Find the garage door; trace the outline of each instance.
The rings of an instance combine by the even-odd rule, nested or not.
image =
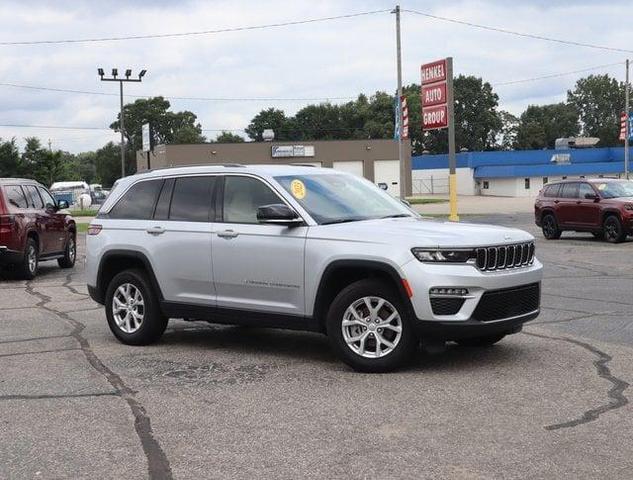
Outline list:
[[[363,175],[363,161],[333,161],[333,168],[344,172],[353,174],[362,177]]]
[[[399,181],[400,181],[399,166],[399,162],[396,160],[380,160],[374,162],[374,183],[378,184],[381,183],[386,183],[388,187],[387,191],[394,196],[399,196],[400,192]]]

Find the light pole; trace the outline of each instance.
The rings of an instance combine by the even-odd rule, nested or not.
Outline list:
[[[130,78],[132,74],[132,69],[126,69],[125,74],[125,78],[121,77],[118,77],[118,70],[115,68],[112,69],[111,78],[104,77],[104,72],[103,68],[98,68],[98,73],[101,81],[119,82],[120,86],[120,122],[121,144],[121,177],[125,177],[125,133],[123,109],[124,104],[123,101],[123,82],[142,82],[142,79],[147,71],[143,68],[138,75],[138,78]]]

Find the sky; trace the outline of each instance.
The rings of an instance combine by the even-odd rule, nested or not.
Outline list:
[[[16,138],[22,146],[25,136],[37,136],[55,148],[77,153],[98,148],[119,136],[107,129],[119,110],[118,83],[99,82],[97,67],[148,71],[142,83],[125,84],[126,101],[134,101],[134,96],[203,97],[226,100],[171,100],[173,110],[191,110],[197,115],[207,137],[213,139],[223,129],[240,132],[262,108],[278,107],[290,115],[307,104],[322,101],[343,102],[378,90],[394,92],[396,85],[395,15],[389,13],[395,1],[289,0],[246,1],[236,0],[178,0],[23,1],[3,0],[0,4],[0,42],[77,39],[188,32],[278,23],[382,10],[376,14],[283,27],[171,38],[35,45],[0,45],[0,83],[105,93],[100,95],[44,91],[0,85],[0,125],[24,125],[89,127],[93,129],[63,129],[0,127],[0,138]],[[519,115],[528,105],[563,101],[577,79],[592,73],[607,73],[624,81],[624,60],[628,54],[523,38],[402,12],[403,84],[420,82],[420,64],[452,55],[456,74],[477,75],[492,83],[502,109]],[[629,1],[495,0],[419,1],[402,1],[401,8],[515,31],[633,50],[633,30],[627,25],[631,6]],[[502,85],[498,84],[615,63],[619,64],[545,80]]]

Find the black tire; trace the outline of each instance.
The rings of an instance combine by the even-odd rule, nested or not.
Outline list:
[[[546,239],[551,240],[559,239],[562,233],[559,227],[556,219],[553,214],[548,213],[543,216],[542,221],[542,230],[543,234]]]
[[[386,282],[374,279],[364,279],[347,286],[336,296],[329,309],[326,321],[327,333],[332,347],[342,361],[357,371],[372,373],[388,372],[404,365],[411,359],[417,348],[418,340],[413,328],[413,324],[409,308],[405,306],[400,294]],[[362,299],[375,296],[376,304],[370,302],[376,313],[374,323],[356,323],[352,326],[343,327],[345,313],[356,303],[360,303],[357,308],[366,308],[367,314],[362,321],[373,316]],[[344,337],[343,328],[348,332],[358,329],[356,333],[365,337],[355,348],[368,348],[367,354],[379,352],[380,356],[369,358],[353,350]],[[398,316],[393,321],[396,325],[387,326],[386,318],[392,315],[394,309]],[[378,299],[385,300],[383,306],[378,308]],[[396,345],[391,347],[381,341],[387,341]],[[393,330],[399,326],[400,332]],[[388,353],[382,354],[389,349]]]
[[[76,259],[76,238],[75,233],[71,232],[67,241],[63,258],[58,259],[58,263],[59,267],[65,269],[74,267]]]
[[[604,238],[607,242],[614,243],[619,243],[623,242],[626,238],[626,233],[619,218],[615,215],[610,215],[605,218],[603,225]]]
[[[18,278],[26,280],[31,280],[36,277],[39,264],[39,251],[37,243],[33,238],[29,237],[27,239],[22,262],[16,266],[16,274]]]
[[[158,299],[146,275],[142,270],[130,269],[115,275],[108,286],[105,298],[105,305],[107,321],[112,332],[118,340],[125,344],[132,345],[147,345],[155,342],[160,339],[168,324],[168,318],[164,316],[160,310]],[[113,308],[113,299],[118,288],[127,284],[131,285],[140,292],[143,303],[142,313],[143,317],[137,330],[127,333],[120,327],[115,319]]]
[[[497,343],[504,338],[507,334],[497,334],[499,335],[494,335],[478,337],[456,340],[456,343],[461,346],[468,347],[488,347],[492,346]]]

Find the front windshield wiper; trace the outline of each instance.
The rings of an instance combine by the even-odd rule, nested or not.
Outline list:
[[[330,220],[331,221],[322,222],[321,225],[325,225],[343,223],[353,222],[367,220],[367,218],[363,217],[347,217],[349,218],[345,218]]]
[[[410,217],[413,215],[408,214],[400,213],[402,214],[397,214],[387,215],[379,218],[381,219],[394,218],[399,218]]]

